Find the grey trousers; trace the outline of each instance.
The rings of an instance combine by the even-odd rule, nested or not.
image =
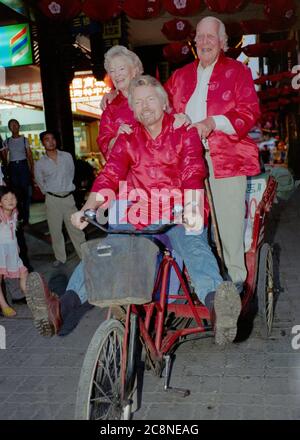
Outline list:
[[[218,225],[221,240],[222,244],[225,263],[231,280],[235,283],[241,283],[245,281],[247,274],[245,263],[244,246],[244,228],[245,206],[246,189],[247,181],[246,176],[242,176],[226,178],[215,179],[213,169],[212,162],[209,154],[207,151],[205,157],[209,167],[209,179]]]
[[[52,241],[52,245],[56,260],[58,260],[64,263],[66,260],[66,254],[64,237],[62,231],[63,222],[65,225],[70,238],[80,259],[81,257],[81,245],[85,240],[85,236],[83,232],[73,226],[70,219],[72,214],[77,211],[73,195],[71,195],[65,198],[59,198],[46,194],[45,205],[46,203],[46,214],[50,233]]]

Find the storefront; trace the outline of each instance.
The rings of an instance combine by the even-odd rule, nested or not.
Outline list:
[[[39,69],[37,66],[21,66],[23,67],[6,68],[6,84],[0,88],[0,133],[3,140],[11,135],[7,125],[9,120],[13,118],[19,120],[21,127],[21,133],[25,135],[29,140],[33,153],[34,158],[38,159],[43,151],[39,138],[39,133],[46,129],[43,108],[43,101]],[[96,140],[99,128],[99,120],[101,116],[100,103],[102,97],[104,93],[110,90],[108,86],[102,81],[98,81],[88,72],[77,74],[70,87],[70,93],[72,105],[74,134],[75,142],[75,153],[77,158],[84,159],[92,163],[98,170],[101,166],[103,159],[99,151]]]
[[[101,115],[100,103],[104,94],[110,91],[109,83],[102,81],[97,81],[90,70],[85,72],[76,72],[73,80],[70,86],[70,93],[74,123],[73,124],[74,129],[75,149],[76,157],[85,159],[90,163],[98,170],[103,164],[103,158],[100,152],[96,141],[99,129],[99,122]]]

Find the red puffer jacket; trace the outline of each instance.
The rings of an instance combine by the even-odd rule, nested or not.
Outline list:
[[[166,210],[157,202],[159,198],[158,193],[163,190],[174,191],[184,194],[185,189],[203,189],[203,181],[207,175],[207,171],[203,156],[203,148],[196,129],[186,130],[185,126],[178,129],[173,128],[174,117],[165,113],[163,121],[162,131],[157,138],[153,139],[142,125],[137,122],[131,135],[124,134],[120,135],[115,143],[105,167],[96,179],[92,188],[92,192],[101,192],[106,195],[111,191],[115,193],[120,192],[117,199],[132,200],[133,191],[139,194],[140,206],[142,212],[140,226],[144,226],[162,218],[163,214],[170,216],[174,201],[171,196],[170,204],[165,203]],[[208,207],[205,199],[204,206],[204,220],[207,225]],[[122,189],[119,188],[119,182],[123,182]]]
[[[236,131],[236,135],[228,135],[220,131],[215,131],[208,137],[210,153],[213,163],[215,178],[222,178],[242,175],[251,176],[259,174],[260,170],[258,156],[258,149],[255,143],[247,136],[250,130],[254,126],[260,115],[259,103],[253,82],[250,69],[238,61],[225,57],[222,52],[213,70],[209,84],[207,99],[207,116],[223,115],[227,117]],[[194,91],[197,81],[197,74],[198,60],[175,71],[166,83],[165,88],[168,93],[170,101],[177,113],[185,112],[186,105]]]

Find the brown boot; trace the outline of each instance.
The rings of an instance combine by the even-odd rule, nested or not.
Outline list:
[[[26,293],[27,303],[32,313],[34,321],[34,325],[42,336],[50,336],[57,334],[62,324],[62,321],[60,311],[60,301],[57,295],[49,291],[46,283],[38,272],[32,272],[28,275],[26,287]]]
[[[232,282],[226,281],[218,285],[214,300],[214,308],[212,312],[212,321],[215,333],[215,343],[219,345],[224,345],[234,341],[237,333],[237,323],[241,309],[241,299],[235,286]]]

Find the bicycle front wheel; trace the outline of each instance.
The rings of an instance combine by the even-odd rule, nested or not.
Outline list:
[[[91,341],[87,350],[81,371],[77,395],[75,411],[75,419],[94,420],[119,420],[123,418],[123,411],[121,397],[121,374],[122,352],[124,333],[124,328],[120,322],[116,320],[110,319],[101,324],[95,333]]]

